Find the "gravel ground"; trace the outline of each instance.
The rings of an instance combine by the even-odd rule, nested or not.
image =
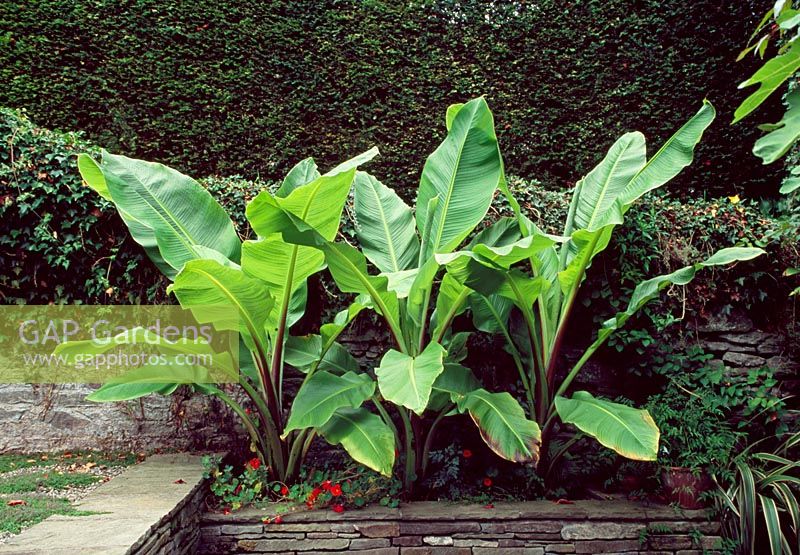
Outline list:
[[[102,484],[125,471],[128,467],[84,464],[72,464],[61,463],[50,466],[36,466],[21,468],[0,474],[0,480],[27,474],[50,473],[82,473],[99,477],[98,482],[84,486],[74,486],[63,489],[41,488],[35,492],[12,494],[0,494],[0,502],[4,503],[13,498],[23,496],[36,496],[68,499],[72,503],[81,499],[96,489]],[[8,532],[0,532],[0,545],[15,534]]]

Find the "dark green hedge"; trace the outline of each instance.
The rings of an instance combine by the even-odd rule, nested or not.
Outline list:
[[[693,194],[774,191],[775,172],[764,172],[749,151],[757,132],[752,125],[730,126],[732,110],[745,94],[735,88],[753,68],[733,61],[766,5],[763,0],[712,1],[612,0],[514,2],[469,0],[279,0],[268,2],[217,0],[39,0],[35,2],[0,2],[0,105],[26,108],[37,123],[53,128],[85,130],[92,141],[122,153],[166,162],[192,175],[231,174],[276,179],[303,156],[314,155],[324,168],[376,144],[384,155],[371,169],[393,186],[412,194],[423,162],[443,134],[444,110],[448,104],[484,93],[494,110],[509,171],[556,189],[573,182],[594,165],[616,136],[632,128],[644,131],[655,146],[697,109],[703,97],[711,98],[721,113],[699,150],[698,161],[674,186]],[[768,109],[759,118],[771,119]]]

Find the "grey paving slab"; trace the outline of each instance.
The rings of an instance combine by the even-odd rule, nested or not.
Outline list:
[[[152,529],[175,512],[203,479],[201,457],[185,454],[153,455],[142,463],[129,468],[125,472],[99,487],[76,505],[79,510],[97,513],[86,516],[52,516],[0,545],[0,554],[29,555],[123,555]]]

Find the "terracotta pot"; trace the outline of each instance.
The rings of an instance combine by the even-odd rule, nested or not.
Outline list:
[[[699,498],[701,493],[708,491],[712,488],[713,483],[706,472],[701,470],[699,474],[693,472],[691,469],[683,467],[667,467],[662,470],[662,484],[669,501],[677,503],[681,508],[688,509],[697,509],[704,508],[707,504]]]
[[[644,485],[644,480],[640,476],[634,475],[626,475],[621,478],[619,484],[620,490],[625,493],[629,493],[643,489]]]

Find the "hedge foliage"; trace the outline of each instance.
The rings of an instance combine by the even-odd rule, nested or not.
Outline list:
[[[0,141],[6,146],[0,152],[0,303],[45,303],[56,302],[109,303],[166,302],[166,282],[134,241],[112,206],[82,184],[74,159],[79,152],[98,152],[81,134],[54,132],[36,126],[20,111],[0,109]],[[595,296],[585,301],[593,313],[606,317],[620,306],[607,306],[602,299],[626,297],[637,281],[687,265],[720,248],[738,243],[768,247],[769,259],[722,274],[717,279],[697,279],[690,287],[688,309],[702,316],[707,308],[741,304],[752,306],[769,298],[784,300],[791,282],[780,275],[786,266],[800,266],[800,225],[800,214],[776,217],[753,202],[735,203],[728,199],[678,201],[649,194],[629,215],[625,224],[616,234],[611,248],[589,273],[595,283],[583,289]],[[543,228],[558,234],[568,206],[568,197],[564,192],[544,190],[538,182],[511,177],[508,182],[527,214]],[[244,214],[246,203],[262,189],[277,186],[277,182],[251,181],[236,177],[208,177],[200,180],[232,216],[243,239],[251,235]],[[507,205],[499,196],[490,211],[489,220],[511,213]],[[352,223],[346,216],[340,232],[351,241],[354,235]],[[331,309],[336,299],[312,299],[313,306]],[[316,287],[317,295],[324,296],[324,287]]]
[[[443,136],[445,106],[483,93],[495,111],[500,139],[510,172],[539,180],[546,188],[559,189],[585,175],[620,133],[636,128],[646,133],[653,149],[692,114],[705,96],[713,101],[721,114],[699,147],[698,162],[674,186],[691,194],[728,194],[776,190],[777,172],[765,172],[749,150],[758,132],[753,125],[730,126],[733,109],[743,96],[735,87],[754,68],[733,61],[764,9],[764,0],[668,2],[660,0],[513,1],[447,0],[277,0],[268,3],[217,0],[42,0],[0,4],[0,105],[27,109],[36,122],[54,128],[84,130],[92,141],[120,153],[162,161],[193,175],[234,174],[277,180],[299,159],[313,155],[324,168],[377,144],[383,156],[371,169],[393,187],[413,191],[424,159]],[[769,108],[760,117],[771,120]]]

